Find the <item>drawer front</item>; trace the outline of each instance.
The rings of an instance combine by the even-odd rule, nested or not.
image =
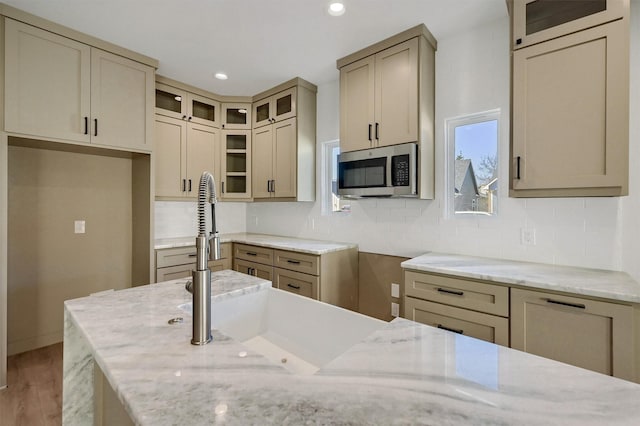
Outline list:
[[[509,347],[509,319],[467,310],[413,298],[411,297],[405,297],[405,314],[408,319],[435,327]]]
[[[319,256],[308,254],[289,251],[274,250],[274,261],[273,266],[312,275],[319,275],[320,262],[319,261]]]
[[[213,272],[230,269],[232,269],[232,265],[231,258],[226,257],[228,258],[222,258],[218,260],[208,262],[209,269]]]
[[[248,275],[256,276],[256,277],[271,281],[273,282],[273,268],[268,265],[264,265],[259,263],[246,261],[237,258],[234,262],[234,270]]]
[[[509,288],[505,286],[493,285],[476,281],[425,273],[421,273],[410,271],[405,271],[405,295],[485,313],[508,317],[509,307]]]
[[[278,268],[274,268],[274,286],[280,289],[318,300],[318,277]]]
[[[156,266],[157,268],[195,263],[196,261],[197,251],[195,245],[193,246],[181,247],[175,248],[156,250]],[[229,258],[231,253],[231,243],[221,243],[221,258]],[[195,242],[195,236],[194,238],[194,244]]]
[[[192,270],[194,270],[196,266],[196,263],[160,268],[156,269],[156,282],[162,282],[181,278],[192,277]]]
[[[234,258],[246,260],[251,262],[255,262],[267,265],[273,265],[273,250],[271,249],[261,247],[242,244],[234,244]]]

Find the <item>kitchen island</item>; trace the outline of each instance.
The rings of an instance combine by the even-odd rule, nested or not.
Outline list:
[[[380,324],[379,329],[312,374],[295,374],[216,330],[212,344],[201,347],[191,345],[191,319],[179,306],[191,301],[183,279],[113,292],[108,292],[65,302],[65,319],[63,421],[65,425],[85,425],[94,423],[94,366],[100,370],[133,423],[145,425],[200,424],[503,424],[565,425],[640,424],[640,385],[606,376],[402,319]],[[213,273],[212,287],[214,302],[269,290],[270,282],[230,271]],[[170,325],[168,319],[184,316],[184,322]]]

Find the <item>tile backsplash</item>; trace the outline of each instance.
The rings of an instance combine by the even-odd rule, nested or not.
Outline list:
[[[166,238],[196,236],[198,232],[197,209],[197,202],[193,201],[155,201],[155,239]],[[217,228],[220,233],[246,232],[246,208],[244,203],[225,202],[216,204],[216,214]],[[208,208],[205,216],[207,221],[207,229],[210,230],[210,214]]]

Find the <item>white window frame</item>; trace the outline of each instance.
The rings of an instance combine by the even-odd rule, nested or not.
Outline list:
[[[321,195],[322,199],[321,210],[321,215],[342,214],[349,213],[349,210],[333,211],[332,194],[331,185],[332,187],[332,152],[334,148],[339,147],[339,141],[338,139],[322,142],[321,161]]]
[[[456,156],[455,149],[455,128],[463,125],[467,125],[490,121],[497,121],[497,140],[496,159],[498,166],[498,176],[502,174],[500,170],[501,110],[499,108],[491,110],[454,117],[445,120],[445,127],[444,125],[446,146],[445,155],[445,207],[444,216],[447,218],[463,218],[484,217],[486,218],[497,217],[499,213],[499,206],[496,205],[495,214],[487,215],[472,213],[456,213],[454,203],[455,168],[454,161]],[[499,185],[501,180],[498,180]]]

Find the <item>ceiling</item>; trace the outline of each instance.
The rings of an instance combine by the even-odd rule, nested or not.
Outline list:
[[[159,74],[223,95],[253,95],[296,76],[320,84],[335,80],[339,77],[335,65],[337,59],[423,22],[437,39],[443,39],[463,30],[507,15],[505,0],[344,0],[346,11],[342,17],[332,17],[326,12],[329,0],[40,0],[0,0],[17,8],[159,60]],[[216,80],[213,75],[221,70],[230,76],[226,81]]]

